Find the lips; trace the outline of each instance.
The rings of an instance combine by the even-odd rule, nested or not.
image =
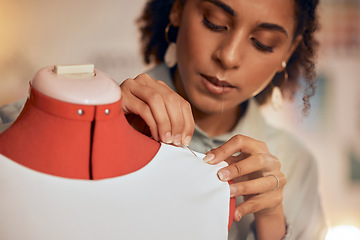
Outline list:
[[[207,90],[214,94],[224,94],[229,92],[235,88],[237,88],[236,87],[225,81],[219,80],[218,78],[209,76],[203,74],[199,74],[201,75],[203,80],[202,81]]]

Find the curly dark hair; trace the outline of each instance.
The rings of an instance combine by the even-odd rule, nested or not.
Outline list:
[[[297,25],[293,39],[300,35],[302,36],[302,40],[288,62],[286,69],[288,73],[288,80],[284,83],[283,73],[279,73],[275,75],[272,81],[265,89],[256,96],[257,101],[261,104],[265,103],[271,95],[274,86],[280,86],[283,92],[287,93],[287,96],[292,99],[299,87],[302,80],[305,84],[303,99],[304,107],[302,112],[306,115],[310,107],[310,98],[315,94],[316,84],[315,62],[318,43],[314,37],[314,33],[318,28],[318,20],[316,10],[319,0],[295,0],[295,16]],[[169,21],[169,14],[175,0],[149,0],[146,4],[142,14],[137,21],[141,34],[142,53],[146,64],[164,62],[164,55],[167,48],[168,44],[165,38],[164,31]],[[169,31],[169,39],[174,41],[176,39],[177,31]],[[186,1],[182,0],[182,4]]]

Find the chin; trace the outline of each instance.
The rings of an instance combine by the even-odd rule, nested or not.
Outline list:
[[[208,97],[203,97],[205,98],[195,98],[192,102],[191,100],[191,105],[198,111],[204,114],[216,114],[222,112],[222,100],[216,99],[212,99]]]

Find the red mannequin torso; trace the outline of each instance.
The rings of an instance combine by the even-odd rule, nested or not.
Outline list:
[[[41,70],[36,74],[31,84],[29,97],[22,112],[14,124],[6,131],[0,135],[0,153],[18,163],[38,171],[62,177],[82,179],[100,179],[120,176],[137,170],[143,167],[152,160],[160,147],[159,143],[135,131],[127,122],[121,108],[121,96],[120,89],[114,81],[104,74],[96,70],[94,75],[84,74],[76,76],[72,74],[58,75],[52,71],[52,66]]]

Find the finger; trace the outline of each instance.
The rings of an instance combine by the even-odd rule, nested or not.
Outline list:
[[[131,96],[130,90],[132,83],[133,85],[134,80],[130,78],[125,80],[120,84],[120,86],[122,94],[122,109],[125,115],[131,113],[133,113],[127,108],[132,105],[130,105],[125,103],[130,102],[128,98]]]
[[[182,141],[182,132],[185,126],[185,120],[182,111],[181,101],[177,94],[176,93],[172,93],[165,96],[164,95],[165,101],[165,106],[167,110],[171,125],[171,131],[173,138],[173,144],[178,146],[181,145]]]
[[[141,117],[149,127],[152,137],[157,141],[161,140],[159,138],[157,124],[151,111],[148,105],[139,99],[131,95],[130,95],[123,99],[123,104],[127,101],[131,102],[131,104],[127,104],[127,107],[128,111]]]
[[[219,147],[212,150],[207,153],[204,159],[204,161],[210,164],[215,164],[220,162],[233,155],[233,154],[241,152],[242,153],[252,154],[255,153],[268,153],[269,151],[265,143],[243,135],[236,135],[228,141]]]
[[[184,103],[182,105],[182,111],[185,125],[183,129],[182,136],[182,144],[186,146],[189,146],[191,140],[194,132],[195,126],[194,118],[192,112],[190,103],[186,101],[184,101]]]
[[[236,161],[232,164],[219,170],[218,173],[219,179],[223,181],[229,181],[241,176],[242,176],[259,171],[264,171],[264,172],[272,170],[280,170],[281,165],[279,160],[275,157],[269,154],[258,153],[248,156],[247,158]],[[231,157],[236,159],[238,157]]]
[[[156,88],[161,94],[170,120],[171,128],[171,135],[173,144],[178,146],[182,144],[189,145],[195,126],[194,120],[192,115],[191,106],[189,103],[162,81],[154,81],[150,84],[157,84]]]
[[[184,99],[179,95],[171,90],[171,88],[165,83],[161,81],[156,82],[164,86],[168,91],[165,98],[166,98],[165,103],[170,117],[172,130],[172,134],[174,138],[173,144],[180,145],[182,144],[188,146],[190,142],[195,128],[195,124],[192,112],[190,103]]]
[[[179,95],[172,90],[163,82],[153,80],[148,74],[141,74],[129,83],[131,95],[134,95],[144,102],[149,105],[151,111],[157,125],[159,137],[162,141],[168,143],[173,143],[178,146],[182,143],[187,146],[190,141],[194,130],[195,123],[192,115],[190,104]]]
[[[191,140],[195,127],[194,119],[191,111],[191,107],[189,103],[185,100],[177,96],[176,98],[172,100],[166,101],[166,107],[167,107],[171,123],[172,133],[174,139],[173,143],[176,145],[180,145],[182,144],[188,146]]]
[[[162,86],[169,88],[167,89],[171,89],[166,83],[160,80],[155,81],[161,85],[164,85]]]
[[[261,211],[265,211],[267,209],[271,209],[275,208],[280,205],[283,199],[283,192],[281,191],[272,191],[266,193],[257,195],[252,197],[238,205],[236,208],[234,216],[235,221],[239,221],[242,217],[248,214],[255,213],[257,213]]]
[[[162,125],[158,126],[160,134],[160,136],[162,131],[165,132],[167,141],[164,141],[168,143],[172,143],[175,145],[182,145],[182,139],[185,139],[183,132],[186,128],[185,126],[189,124],[184,121],[188,121],[188,118],[185,118],[183,113],[184,105],[190,105],[179,95],[175,92],[165,83],[161,81],[149,81],[149,76],[145,74],[139,76],[139,80],[143,84],[150,87],[152,89],[156,89],[157,93],[162,97],[162,100],[166,109],[170,123],[170,129],[172,130],[168,131],[168,125]],[[195,121],[192,118],[191,121]]]
[[[280,177],[281,178],[277,178],[273,177],[276,175],[270,175],[256,179],[251,180],[237,183],[234,183],[230,185],[230,191],[231,197],[241,196],[243,195],[260,194],[272,191],[278,191],[278,190],[283,188],[286,182]]]
[[[227,158],[226,159],[225,161],[230,165],[240,161],[249,157],[250,156],[251,156],[250,154],[242,153],[238,154],[236,154],[231,156]]]
[[[150,88],[145,88],[135,87],[131,89],[131,93],[140,99],[148,105],[152,114],[157,125],[158,134],[162,142],[168,143],[172,143],[172,127],[168,112],[163,98],[161,93]]]
[[[158,133],[160,140],[166,143],[171,143],[173,139],[171,132],[171,123],[165,106],[163,96],[164,92],[168,92],[173,91],[168,88],[166,84],[160,84],[160,81],[156,81],[151,78],[148,74],[143,73],[135,77],[133,81],[131,90],[131,94],[136,96],[148,105],[151,111],[155,121],[157,125]]]

